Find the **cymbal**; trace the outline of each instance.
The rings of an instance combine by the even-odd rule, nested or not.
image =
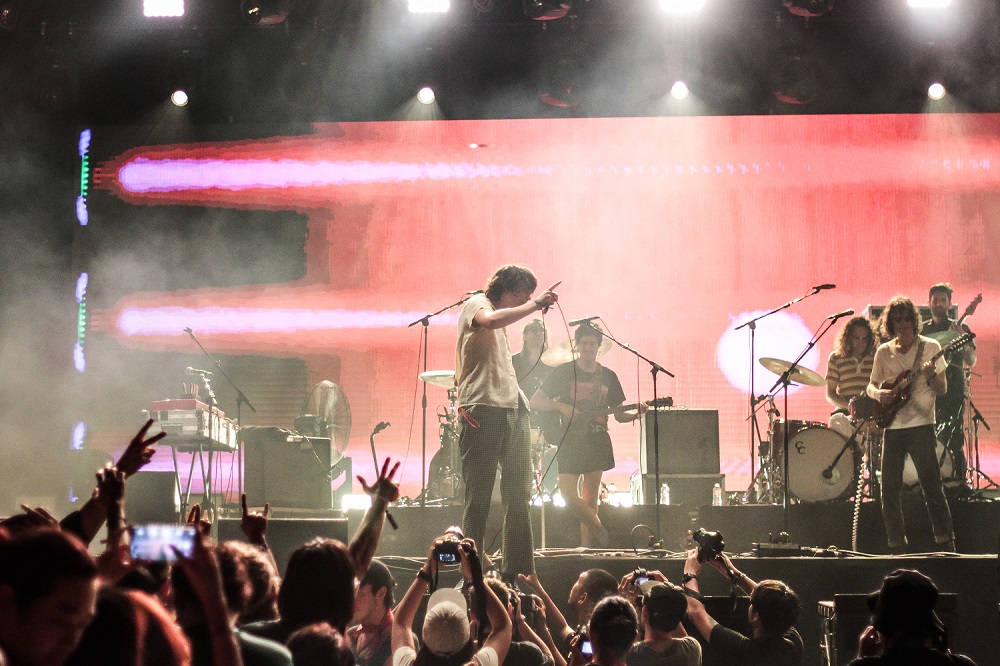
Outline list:
[[[789,376],[790,381],[794,383],[819,387],[823,386],[827,383],[822,376],[810,369],[799,365],[795,369]],[[763,357],[758,360],[763,367],[778,375],[782,375],[792,366],[791,362],[773,358]]]
[[[455,387],[454,377],[456,372],[452,370],[429,370],[417,376],[426,383],[441,387],[450,389]]]
[[[542,353],[541,358],[542,363],[551,367],[559,366],[579,358],[579,352],[574,349],[574,344],[570,341],[566,341],[553,346]],[[602,356],[612,349],[612,344],[609,339],[603,338],[597,355]]]

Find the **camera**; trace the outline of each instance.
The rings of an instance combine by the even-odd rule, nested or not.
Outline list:
[[[447,529],[442,539],[438,540],[435,544],[434,549],[434,557],[438,562],[446,564],[455,564],[460,562],[460,556],[459,551],[460,543],[464,536],[460,528],[456,526],[452,526]]]
[[[692,534],[692,540],[698,544],[698,549],[697,558],[699,562],[704,562],[714,559],[723,553],[725,546],[723,535],[719,532],[709,532],[700,528]]]
[[[133,560],[171,562],[177,560],[177,552],[186,557],[192,557],[195,539],[195,527],[175,524],[145,524],[130,527],[130,555]]]
[[[633,572],[633,577],[632,582],[634,586],[639,586],[646,582],[650,579],[647,571],[643,568],[636,568]]]

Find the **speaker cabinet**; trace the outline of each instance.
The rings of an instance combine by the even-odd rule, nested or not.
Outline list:
[[[820,601],[818,605],[821,632],[820,643],[821,661],[824,666],[846,666],[857,656],[858,638],[871,621],[871,611],[867,605],[867,594],[836,594],[833,601]],[[959,652],[958,638],[959,628],[958,595],[954,593],[941,593],[935,605],[935,611],[948,631],[948,647]]]
[[[332,538],[347,544],[349,539],[347,518],[337,517],[335,518],[272,518],[268,520],[267,539],[281,573],[284,574],[290,554],[299,546],[317,537]],[[239,519],[222,518],[218,522],[218,538],[220,542],[230,540],[245,541],[245,537],[241,531]]]
[[[331,464],[331,439],[299,436],[289,437],[286,430],[269,429],[256,429],[245,437],[245,491],[251,504],[260,505],[268,501],[273,507],[316,509],[332,509],[331,479],[341,471]]]
[[[641,438],[643,444],[640,451],[640,469],[643,474],[655,472],[654,418],[658,424],[659,438],[659,474],[718,474],[720,470],[719,449],[719,419],[717,410],[661,410],[648,410],[642,422],[643,434]]]
[[[128,479],[126,495],[126,510],[129,521],[134,524],[149,523],[175,523],[180,517],[180,498],[177,487],[176,477],[173,472],[158,472],[142,470]],[[192,503],[201,500],[192,495]]]

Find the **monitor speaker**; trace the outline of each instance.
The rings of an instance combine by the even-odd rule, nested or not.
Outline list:
[[[659,470],[661,474],[718,474],[720,470],[719,447],[719,418],[717,410],[672,409],[666,410],[649,410],[642,421],[643,433],[640,454],[640,468],[643,473],[655,473],[656,450],[654,439],[654,418],[659,430]]]

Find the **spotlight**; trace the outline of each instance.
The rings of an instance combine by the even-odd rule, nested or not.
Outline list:
[[[816,96],[819,87],[814,60],[811,55],[799,49],[791,48],[783,51],[779,59],[772,67],[772,75],[774,90],[774,94],[778,100],[784,103],[802,105],[810,103]]]
[[[410,13],[445,13],[449,11],[450,7],[450,0],[408,0],[408,8]]]
[[[706,0],[660,0],[661,9],[670,13],[686,13],[700,10],[705,6]]]
[[[0,3],[0,29],[7,30],[13,30],[17,24],[19,16],[19,6],[18,2],[12,0],[8,0]]]
[[[423,87],[418,91],[417,96],[418,101],[426,105],[432,104],[435,100],[435,94],[433,90],[429,87]]]
[[[942,99],[946,94],[946,90],[944,85],[938,82],[934,82],[928,87],[927,94],[930,99],[937,101]]]
[[[794,15],[802,17],[818,17],[832,10],[834,4],[834,0],[783,0],[784,6]]]
[[[529,19],[541,21],[550,20],[555,20],[563,18],[569,13],[572,4],[572,0],[523,0],[524,13]]]
[[[945,8],[951,5],[951,0],[908,0],[908,6],[917,9],[934,9]]]
[[[146,18],[177,17],[183,16],[185,11],[184,0],[143,0],[143,13]]]
[[[255,25],[268,26],[281,24],[287,19],[289,12],[288,3],[284,0],[242,0],[240,7],[241,13],[248,22]]]
[[[579,63],[573,58],[560,58],[557,62],[552,63],[545,71],[546,77],[546,86],[544,90],[539,96],[540,100],[547,105],[559,108],[574,108],[580,105],[581,99],[580,95],[582,76],[582,72]]]
[[[688,87],[684,81],[676,81],[673,85],[670,93],[673,98],[677,100],[683,100],[687,98],[689,93]]]
[[[187,105],[189,101],[189,98],[187,94],[184,90],[175,90],[170,96],[170,100],[175,106],[182,107]]]

